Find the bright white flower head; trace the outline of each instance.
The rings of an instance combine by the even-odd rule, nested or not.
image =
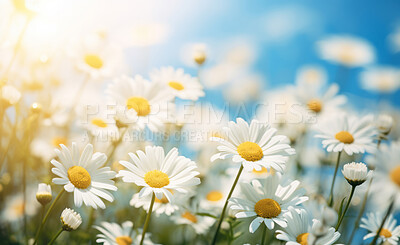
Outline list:
[[[101,233],[96,236],[97,237],[96,242],[101,243],[105,245],[120,245],[139,244],[141,237],[141,229],[138,234],[132,229],[134,224],[130,221],[125,221],[122,225],[116,224],[118,223],[101,222],[101,226],[92,226],[96,229],[101,232]],[[144,244],[148,245],[153,244],[150,239],[151,234],[146,232],[146,236],[144,240]]]
[[[364,89],[374,92],[385,93],[392,93],[400,88],[400,69],[392,67],[374,67],[363,71],[360,75],[360,81],[363,88]]]
[[[274,222],[282,227],[287,227],[287,219],[284,214],[288,212],[290,207],[295,207],[308,200],[308,197],[304,196],[306,190],[298,188],[301,182],[297,181],[290,182],[283,179],[281,174],[277,173],[262,180],[253,180],[251,184],[246,182],[240,183],[241,191],[246,199],[243,199],[234,197],[229,200],[230,204],[230,209],[237,211],[236,218],[250,218],[255,217],[251,223],[249,229],[250,233],[254,233],[263,222],[271,231],[274,227]]]
[[[283,172],[286,163],[290,155],[295,154],[295,150],[286,143],[288,137],[280,135],[274,136],[277,130],[267,125],[254,120],[249,124],[239,117],[236,122],[230,121],[228,127],[224,127],[222,137],[213,137],[212,140],[221,143],[218,147],[219,152],[211,157],[211,161],[215,161],[217,159],[225,159],[231,156],[233,161],[242,163],[245,170],[250,171],[254,170],[261,171],[263,166],[268,170],[272,168],[279,172]]]
[[[283,230],[277,230],[277,239],[282,240],[288,242],[285,244],[296,245],[305,245],[309,244],[322,245],[330,245],[337,241],[340,237],[340,233],[335,231],[335,228],[331,227],[327,229],[325,229],[324,234],[319,234],[321,237],[313,243],[310,241],[314,238],[314,234],[319,233],[319,229],[321,226],[321,222],[316,219],[312,219],[311,215],[307,211],[303,209],[299,209],[297,210],[292,207],[288,207],[289,211],[286,215],[287,223],[287,227]]]
[[[183,69],[175,69],[172,67],[162,67],[153,71],[150,75],[152,82],[161,84],[165,87],[178,98],[196,101],[199,97],[203,97],[205,94],[202,85],[199,83],[198,78],[193,77],[188,74],[184,73]]]
[[[36,193],[36,199],[43,205],[45,205],[49,203],[52,199],[52,197],[51,186],[44,183],[39,183],[38,185],[38,189]]]
[[[63,230],[70,231],[75,230],[79,227],[82,222],[82,218],[81,218],[80,214],[69,208],[65,208],[62,213],[60,218],[62,223],[62,226]]]
[[[186,194],[188,193],[188,188],[200,184],[200,179],[196,177],[199,173],[195,170],[197,167],[195,162],[183,156],[178,156],[178,150],[175,148],[171,149],[166,155],[163,148],[159,146],[147,146],[144,152],[140,150],[135,153],[137,154],[129,153],[131,161],[120,161],[120,164],[124,166],[127,170],[120,170],[117,177],[122,177],[124,182],[134,183],[139,186],[143,186],[139,195],[140,198],[150,195],[154,193],[158,199],[162,199],[164,195],[169,202],[173,201],[173,197],[171,190]]]
[[[324,148],[329,152],[340,152],[344,151],[349,155],[367,152],[372,152],[376,150],[376,143],[374,143],[377,133],[372,121],[372,116],[368,115],[369,116],[360,117],[352,115],[340,114],[336,114],[326,118],[326,120],[315,126],[319,132],[315,137],[323,139],[322,142]]]
[[[338,95],[339,89],[339,85],[335,84],[330,85],[326,90],[321,86],[317,86],[310,84],[298,84],[294,89],[294,93],[298,101],[301,103],[305,110],[311,112],[315,116],[331,115],[332,113],[336,113],[341,109],[339,108],[346,103],[347,99],[344,95]]]
[[[380,244],[384,242],[388,242],[389,244],[396,245],[398,244],[400,235],[400,226],[397,226],[397,222],[391,214],[386,221],[379,235],[377,243]],[[364,240],[375,237],[378,230],[383,219],[382,213],[368,213],[366,218],[362,218],[360,227],[366,229],[371,232],[364,236]]]
[[[76,45],[69,51],[71,55],[75,62],[76,68],[90,77],[90,79],[96,80],[100,80],[111,77],[115,75],[120,72],[123,65],[122,53],[120,49],[113,45],[108,44],[104,46],[104,42],[99,42],[98,39],[94,39],[89,36],[80,43]]]
[[[373,62],[375,58],[375,52],[373,48],[370,43],[363,39],[355,37],[349,36],[332,36],[321,41],[317,43],[317,47],[319,54],[323,59],[349,67],[353,67],[362,66]]]
[[[256,74],[248,74],[250,75],[245,75],[237,79],[233,82],[225,89],[223,90],[223,94],[226,101],[231,103],[234,105],[240,105],[241,103],[245,103],[251,101],[256,101],[259,99],[260,95],[263,90],[263,79],[260,75]]]
[[[207,53],[208,53],[206,44],[202,43],[191,43],[184,46],[181,51],[182,60],[183,60],[185,64],[193,66],[196,65],[196,66],[200,66],[206,61],[207,57]]]
[[[93,154],[93,146],[87,143],[81,155],[75,142],[72,144],[71,152],[66,146],[61,144],[61,150],[55,149],[57,155],[60,161],[54,159],[50,161],[54,166],[51,171],[59,177],[53,179],[53,183],[59,185],[63,185],[66,192],[74,192],[74,202],[77,207],[80,207],[83,203],[87,206],[95,208],[99,207],[105,209],[105,204],[100,198],[100,197],[112,202],[114,199],[109,190],[116,191],[117,189],[112,179],[115,177],[116,173],[109,168],[111,167],[101,167],[106,163],[107,159],[106,154],[97,152]]]
[[[368,171],[368,170],[367,166],[363,163],[359,163],[351,162],[353,163],[348,163],[343,166],[343,168],[342,172],[345,178],[348,182],[351,185],[355,186],[360,185],[365,182],[367,178],[371,175],[371,171]]]
[[[173,105],[169,103],[174,98],[173,93],[167,90],[165,90],[161,84],[155,83],[151,83],[137,74],[133,79],[127,76],[122,76],[119,78],[115,79],[113,83],[108,86],[107,93],[109,96],[109,100],[116,104],[116,113],[117,119],[132,126],[137,129],[143,130],[146,126],[153,132],[160,130],[167,119],[168,115],[168,107]]]

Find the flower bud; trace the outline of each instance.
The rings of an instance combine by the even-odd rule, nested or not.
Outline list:
[[[40,183],[38,186],[38,190],[36,194],[36,198],[40,204],[41,203],[44,206],[50,202],[51,202],[52,198],[51,186],[44,183]]]
[[[63,210],[63,211],[60,218],[61,219],[62,227],[63,230],[68,231],[76,230],[80,225],[82,223],[82,219],[80,215],[80,214],[71,209],[67,208]]]

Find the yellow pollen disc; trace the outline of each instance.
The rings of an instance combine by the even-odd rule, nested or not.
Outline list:
[[[338,132],[335,136],[335,138],[341,142],[346,144],[350,144],[354,142],[354,138],[353,138],[352,134],[351,134],[347,131],[342,131]]]
[[[71,183],[77,188],[81,189],[85,189],[90,186],[91,182],[91,177],[87,170],[84,168],[80,166],[74,166],[70,168],[69,168],[67,172],[68,173],[68,177]]]
[[[237,151],[242,158],[248,161],[257,161],[263,158],[263,152],[261,148],[258,144],[252,142],[248,142],[248,141],[241,144],[237,147]]]
[[[144,181],[151,187],[156,188],[161,188],[168,185],[170,183],[168,175],[158,170],[153,170],[148,172],[147,172],[144,177]]]
[[[60,144],[67,145],[67,138],[63,137],[54,137],[52,140],[52,145],[56,147],[59,147]]]
[[[261,170],[257,170],[253,169],[252,172],[252,173],[257,174],[264,174],[268,173],[268,169],[264,167],[263,166]],[[270,171],[272,174],[272,169]]]
[[[391,169],[390,176],[391,180],[396,184],[399,186],[400,186],[400,166],[397,167],[395,167],[392,171]]]
[[[316,99],[314,99],[310,100],[307,104],[308,108],[316,113],[320,112],[322,108],[322,102],[320,100]]]
[[[223,198],[223,194],[219,191],[211,191],[206,195],[206,199],[209,201],[211,201],[215,202],[219,201]]]
[[[93,54],[89,54],[84,57],[84,59],[86,64],[95,69],[99,69],[103,67],[103,62],[101,58],[97,55]]]
[[[197,219],[196,216],[191,213],[187,211],[185,211],[182,215],[182,217],[194,223],[197,223]]]
[[[160,199],[159,200],[156,196],[155,201],[155,202],[164,204],[169,203],[168,199],[164,196]]]
[[[266,198],[267,199],[262,199],[257,202],[254,207],[255,212],[256,212],[259,217],[268,218],[273,218],[278,216],[281,212],[281,208],[279,204],[279,203],[272,199]]]
[[[302,245],[308,245],[307,239],[308,240],[309,233],[303,233],[299,235],[298,235],[296,239],[296,241]]]
[[[176,90],[180,91],[184,89],[184,87],[180,82],[174,81],[170,81],[168,84],[170,87]]]
[[[203,53],[199,53],[195,55],[194,56],[194,60],[198,65],[202,65],[205,61],[206,59],[206,55]]]
[[[145,116],[149,114],[151,110],[150,107],[150,105],[147,99],[140,97],[131,97],[128,99],[126,104],[128,109],[133,109],[137,112],[138,116]]]
[[[98,127],[105,128],[107,127],[107,123],[103,120],[99,118],[93,118],[91,121],[92,124]]]
[[[388,238],[392,237],[392,233],[387,229],[383,228],[379,234],[381,236],[385,236],[383,237]]]
[[[130,237],[126,236],[119,236],[118,238],[117,236],[115,240],[118,245],[131,245],[133,241],[132,240]]]

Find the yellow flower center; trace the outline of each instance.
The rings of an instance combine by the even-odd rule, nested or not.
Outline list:
[[[129,236],[119,236],[118,238],[117,236],[115,240],[118,245],[131,245],[133,241],[132,240]]]
[[[322,102],[320,100],[316,99],[314,99],[310,100],[307,104],[308,108],[316,113],[320,112],[322,108]]]
[[[170,81],[168,84],[170,87],[176,90],[180,91],[184,89],[184,87],[180,82],[174,81]]]
[[[396,167],[392,170],[391,169],[390,176],[391,180],[400,187],[400,166]]]
[[[237,151],[242,158],[248,161],[257,161],[263,158],[263,152],[261,148],[258,144],[252,142],[248,142],[248,141],[243,143],[238,146]]]
[[[169,203],[168,199],[164,196],[160,199],[159,200],[156,196],[155,201],[155,202],[164,204]]]
[[[308,245],[307,239],[308,240],[309,233],[303,233],[299,235],[298,235],[296,239],[296,241],[302,245]]]
[[[281,212],[281,208],[279,204],[279,203],[272,199],[266,198],[267,199],[262,199],[257,202],[254,207],[255,212],[256,212],[259,217],[268,218],[273,218],[278,216]]]
[[[202,53],[198,53],[194,55],[194,60],[198,65],[202,65],[205,61],[206,60],[206,56],[205,54],[201,52]]]
[[[182,217],[194,223],[197,223],[197,217],[191,213],[187,211],[185,211],[182,215]]]
[[[258,170],[254,169],[253,168],[252,173],[257,174],[259,175],[268,173],[268,169],[264,167],[263,166],[261,170]],[[272,174],[273,173],[273,169],[270,169],[270,173]]]
[[[127,101],[127,103],[126,104],[128,109],[133,109],[137,112],[138,116],[145,116],[149,114],[151,110],[148,100],[142,97],[130,97]]]
[[[144,177],[144,181],[151,187],[156,188],[161,188],[168,185],[170,183],[168,175],[161,171],[157,170],[154,170],[147,172]]]
[[[92,124],[98,127],[105,128],[107,127],[107,123],[103,120],[99,118],[93,118],[91,121]]]
[[[338,132],[335,136],[335,138],[341,142],[346,144],[350,144],[354,142],[354,138],[353,138],[352,134],[351,134],[347,131],[342,131]]]
[[[387,229],[383,228],[380,232],[379,235],[381,236],[385,236],[383,237],[388,238],[392,237],[392,233]]]
[[[101,58],[97,55],[93,54],[87,54],[84,58],[86,64],[95,69],[99,69],[103,67],[103,62]]]
[[[91,177],[87,170],[84,168],[80,166],[74,166],[70,168],[69,168],[67,172],[68,173],[68,177],[71,183],[77,188],[81,189],[85,189],[90,186],[91,182]]]
[[[211,191],[206,195],[206,199],[209,201],[215,202],[220,201],[223,197],[223,196],[222,192],[218,191],[217,191],[213,190],[215,191]]]
[[[56,147],[58,147],[61,145],[59,144],[67,145],[67,138],[63,137],[54,137],[52,140],[52,145]]]
[[[15,214],[19,216],[22,216],[24,213],[24,204],[21,202],[20,202],[16,204],[11,208],[13,209]]]

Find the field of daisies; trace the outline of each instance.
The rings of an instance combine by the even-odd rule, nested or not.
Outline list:
[[[400,87],[400,67],[379,65],[378,59],[381,48],[361,36],[346,34],[323,35],[312,40],[311,45],[318,59],[311,63],[304,62],[292,72],[279,67],[279,59],[271,67],[291,75],[288,83],[282,84],[272,74],[268,81],[253,68],[256,54],[262,57],[265,53],[255,52],[247,42],[225,42],[216,49],[213,41],[199,40],[182,45],[176,45],[165,51],[159,47],[175,32],[163,22],[139,21],[134,16],[162,14],[179,1],[164,2],[118,1],[60,1],[0,0],[0,244],[95,244],[118,245],[166,244],[183,245],[219,244],[326,245],[336,244],[355,245],[397,245],[400,237],[400,152],[399,101],[395,94]],[[400,49],[400,29],[380,38],[388,41],[394,61]],[[279,25],[269,25],[270,36],[286,38],[282,31],[289,22]],[[286,11],[268,15],[271,23],[278,23],[282,14],[287,19],[295,13]],[[115,28],[98,23],[109,23],[119,16],[124,21]],[[305,23],[294,21],[293,31]],[[178,11],[171,15],[171,22],[182,13]],[[211,36],[220,36],[211,30]]]

